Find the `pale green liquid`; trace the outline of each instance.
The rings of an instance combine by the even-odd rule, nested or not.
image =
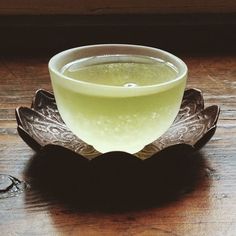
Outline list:
[[[105,85],[118,86],[124,86],[131,87],[136,85],[139,86],[152,85],[169,81],[176,77],[177,69],[173,65],[166,63],[160,59],[156,59],[148,57],[123,55],[124,56],[119,56],[119,61],[116,57],[118,56],[103,56],[75,61],[64,66],[62,69],[63,74],[74,79],[79,79],[77,80],[93,83]]]
[[[130,153],[134,153],[140,150],[146,145],[152,142],[162,135],[169,127],[174,120],[179,109],[185,84],[185,80],[179,81],[163,90],[140,95],[137,90],[137,95],[129,96],[120,95],[119,92],[106,96],[101,96],[93,95],[93,91],[86,92],[76,91],[76,87],[65,86],[57,81],[57,78],[52,78],[53,86],[59,111],[67,126],[80,138],[102,153],[110,151],[125,151]],[[108,56],[89,58],[67,64],[62,69],[63,74],[76,80],[103,85],[122,87],[127,87],[126,89],[135,89],[149,85],[154,85],[173,80],[176,78],[178,73],[176,69],[168,63],[148,57],[138,56],[116,55],[118,56]]]

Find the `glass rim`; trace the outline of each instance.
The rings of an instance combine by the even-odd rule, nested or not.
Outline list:
[[[171,53],[161,49],[153,47],[131,44],[92,44],[94,45],[89,45],[71,48],[63,51],[56,54],[49,60],[48,67],[50,72],[52,72],[58,76],[58,78],[61,78],[66,81],[83,86],[96,89],[102,89],[104,93],[104,91],[110,90],[120,92],[122,91],[137,92],[141,90],[151,89],[155,89],[168,87],[177,82],[180,81],[187,76],[188,69],[186,64],[179,58]],[[99,84],[91,82],[85,81],[80,80],[69,77],[60,72],[62,68],[56,68],[57,62],[67,55],[73,54],[77,51],[86,50],[100,48],[113,48],[118,47],[137,49],[147,50],[159,54],[159,58],[157,55],[156,58],[162,59],[161,56],[163,56],[172,59],[175,63],[170,62],[178,69],[177,77],[169,81],[164,82],[155,84],[138,86],[130,87],[117,86],[113,85]],[[144,53],[143,53],[136,55],[150,56]],[[106,54],[105,51],[103,55],[116,55],[114,54]],[[120,52],[116,54],[121,54]],[[126,54],[129,55],[129,53]],[[96,56],[98,55],[93,55]]]

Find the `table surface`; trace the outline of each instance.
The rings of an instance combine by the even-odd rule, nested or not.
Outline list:
[[[0,199],[0,229],[1,235],[104,235],[212,235],[236,235],[236,57],[232,55],[206,55],[202,56],[196,55],[179,55],[187,64],[189,68],[189,77],[187,87],[194,87],[202,90],[206,107],[215,104],[221,106],[221,111],[216,132],[214,136],[193,160],[196,174],[195,179],[190,179],[185,189],[175,198],[167,197],[166,201],[154,204],[148,207],[123,211],[105,211],[93,209],[81,210],[58,200],[56,196],[47,198],[40,193],[41,189],[36,187],[28,174],[36,157],[34,152],[24,143],[17,133],[14,109],[19,106],[30,106],[35,91],[40,87],[51,91],[51,86],[47,66],[49,56],[8,57],[0,58],[0,174],[7,174],[28,182],[30,186],[27,190],[14,197]],[[171,171],[167,174],[172,178],[173,173]],[[45,169],[38,170],[44,175]],[[189,162],[189,169],[193,163]],[[152,187],[155,189],[155,180]],[[149,201],[147,196],[144,201]]]

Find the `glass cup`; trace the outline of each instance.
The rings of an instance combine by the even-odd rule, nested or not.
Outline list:
[[[60,115],[69,129],[82,140],[88,144],[92,145],[95,149],[102,153],[113,151],[122,151],[130,153],[135,153],[144,148],[144,146],[154,141],[162,135],[172,124],[179,110],[183,95],[187,77],[187,67],[183,61],[175,56],[165,51],[150,47],[134,45],[120,44],[103,44],[79,47],[67,50],[60,53],[51,58],[49,62],[49,69],[53,90]],[[111,64],[127,74],[119,74],[119,79],[131,75],[123,84],[116,84],[116,77],[113,78],[112,71],[106,74],[105,69],[110,68]],[[64,72],[71,65],[78,69],[79,73],[76,77],[69,76]],[[165,78],[165,68],[173,70],[172,77]],[[97,82],[94,78],[90,81],[91,74],[89,68],[93,70],[93,77],[99,76],[104,78],[99,78],[102,82]],[[149,68],[155,72],[153,75],[149,72]],[[163,71],[159,74],[159,66]],[[112,76],[112,80],[106,77]],[[83,73],[79,72],[82,67]],[[96,68],[99,69],[96,73]]]

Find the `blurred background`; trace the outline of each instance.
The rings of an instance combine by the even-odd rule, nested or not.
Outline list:
[[[0,0],[0,50],[1,54],[22,53],[27,54],[48,52],[53,53],[68,48],[82,45],[102,43],[127,43],[147,45],[161,48],[173,52],[187,52],[202,53],[206,52],[217,53],[221,52],[234,53],[236,48],[236,0],[200,0],[196,1],[182,0],[147,0],[143,1],[139,0],[79,0],[20,0]]]

